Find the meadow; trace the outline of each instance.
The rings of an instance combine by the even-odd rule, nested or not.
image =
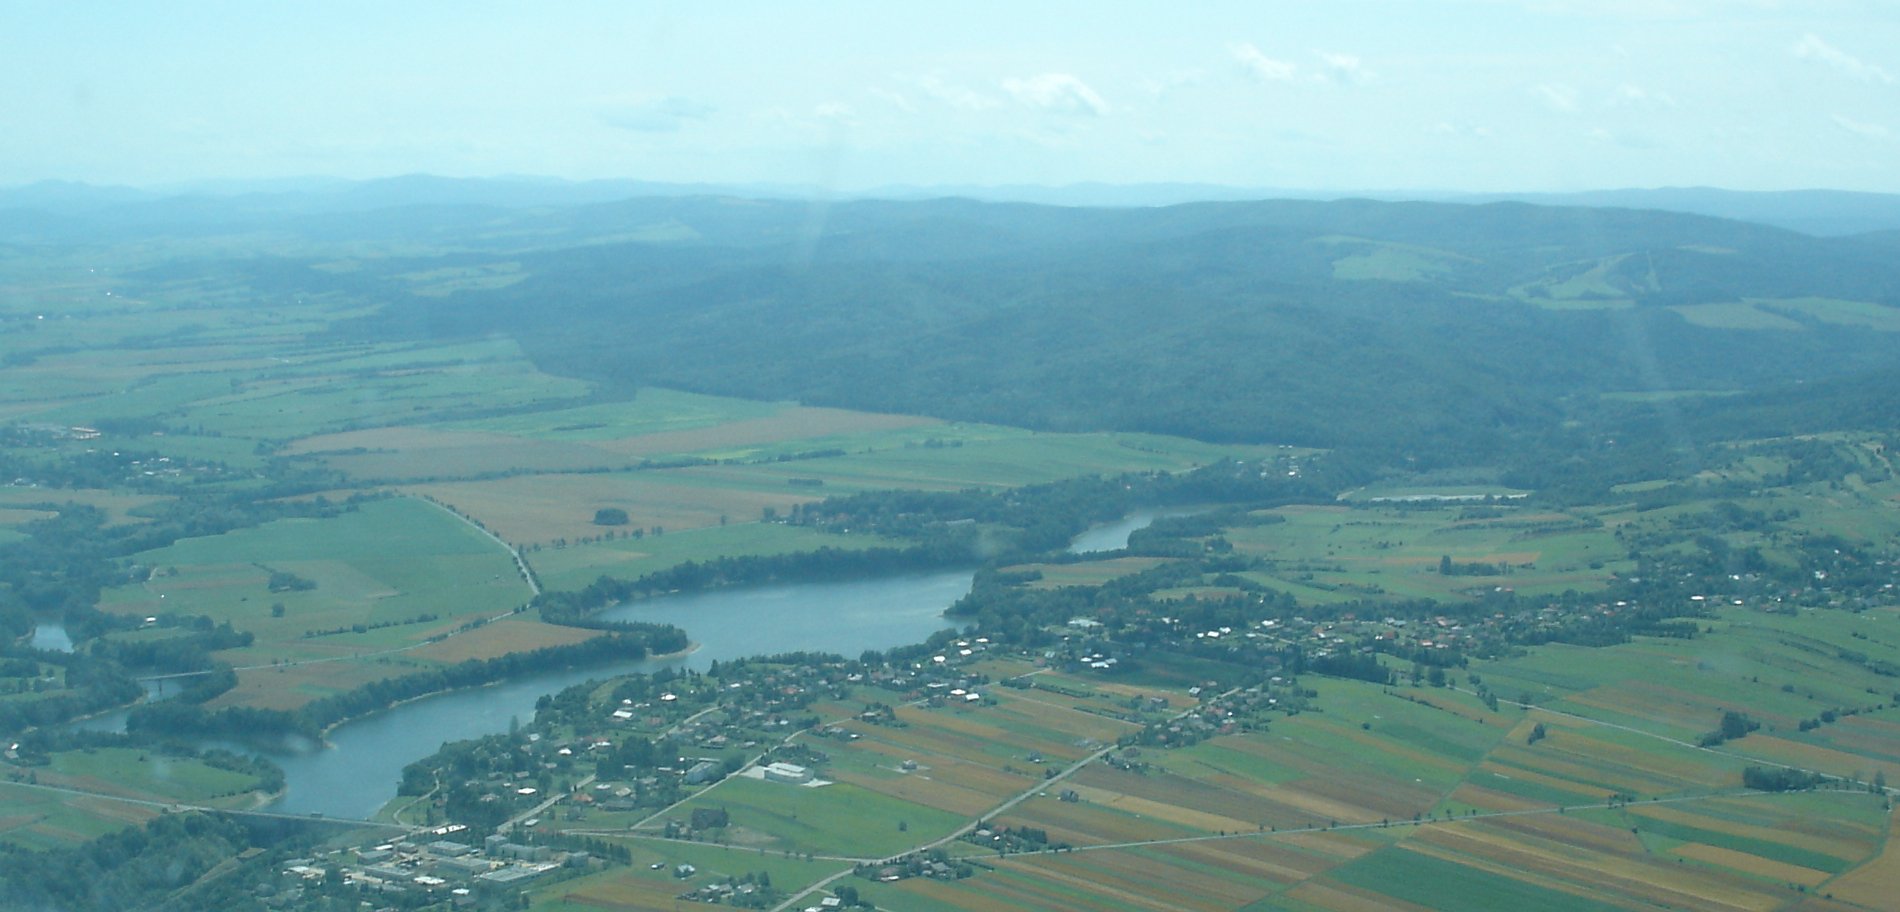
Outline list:
[[[1562,511],[1476,505],[1424,506],[1369,503],[1353,506],[1290,506],[1267,511],[1282,522],[1234,528],[1223,533],[1238,554],[1262,559],[1263,565],[1240,575],[1267,588],[1291,593],[1298,599],[1322,604],[1376,596],[1464,601],[1473,592],[1504,586],[1529,596],[1602,588],[1614,573],[1628,570],[1627,551],[1600,516],[1589,510]],[[1440,573],[1440,563],[1445,557],[1460,565],[1484,565],[1483,572]]]
[[[34,788],[34,785],[163,802],[167,801],[239,808],[252,806],[261,782],[254,776],[216,768],[199,760],[168,756],[152,749],[94,748],[54,752],[47,765],[34,770],[31,782],[0,781],[0,843],[31,850],[71,847],[150,819],[162,811],[159,807]]]
[[[364,681],[399,673],[427,653],[401,653],[453,632],[468,622],[500,617],[526,603],[531,593],[505,547],[440,507],[407,497],[365,501],[354,509],[328,518],[289,518],[212,537],[189,539],[135,557],[149,574],[145,581],[105,590],[101,610],[138,617],[175,613],[208,617],[255,636],[252,646],[223,651],[219,656],[240,668],[240,686],[226,700],[285,709]],[[510,641],[486,638],[489,655],[525,647]],[[445,659],[472,657],[473,649],[438,652]],[[272,584],[286,574],[300,581],[295,588]],[[299,668],[271,667],[315,660],[326,664]]]

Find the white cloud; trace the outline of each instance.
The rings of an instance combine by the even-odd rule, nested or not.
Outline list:
[[[1792,52],[1797,58],[1821,63],[1857,80],[1885,84],[1894,84],[1895,78],[1880,66],[1865,62],[1831,45],[1813,33],[1807,33],[1793,46]]]
[[[1370,82],[1375,78],[1375,74],[1364,68],[1361,59],[1354,55],[1321,51],[1316,51],[1322,62],[1322,71],[1328,79],[1341,84],[1356,84]]]
[[[814,116],[824,119],[846,121],[855,118],[856,112],[850,105],[839,102],[834,101],[818,104],[813,111]]]
[[[1533,87],[1531,91],[1549,108],[1560,113],[1575,113],[1578,109],[1576,90],[1570,86],[1553,84],[1540,84]]]
[[[927,96],[956,109],[975,112],[992,109],[998,106],[999,102],[993,98],[963,86],[949,83],[934,75],[923,77],[917,81],[918,86]]]
[[[1737,7],[1761,10],[1778,10],[1789,5],[1787,0],[1487,0],[1502,5],[1518,7],[1536,13],[1622,21],[1691,20],[1733,12]],[[1797,3],[1807,3],[1813,0],[1793,0]]]
[[[600,112],[600,119],[609,126],[640,132],[676,132],[687,124],[702,120],[711,115],[716,109],[710,104],[678,96],[614,103],[607,106]]]
[[[1058,113],[1100,116],[1109,113],[1109,105],[1099,94],[1076,76],[1062,73],[1046,73],[1021,79],[1011,78],[1003,81],[1002,88],[1018,102],[1047,111]]]
[[[1651,90],[1632,84],[1622,84],[1610,96],[1609,104],[1613,107],[1629,107],[1655,109],[1672,109],[1678,106],[1676,101],[1668,94]]]
[[[1361,58],[1352,54],[1320,50],[1312,52],[1319,62],[1313,66],[1304,68],[1295,62],[1269,57],[1252,43],[1241,43],[1229,47],[1231,56],[1249,73],[1262,81],[1282,83],[1331,83],[1339,85],[1365,84],[1376,80],[1376,74],[1365,67]]]
[[[1832,120],[1839,128],[1851,134],[1865,138],[1884,140],[1894,139],[1894,131],[1882,125],[1854,120],[1838,115],[1833,115]]]
[[[1599,127],[1588,130],[1586,134],[1591,140],[1614,145],[1633,150],[1654,150],[1663,148],[1663,144],[1655,137],[1643,132],[1607,129]]]
[[[1256,77],[1271,82],[1291,82],[1298,78],[1299,70],[1297,64],[1268,57],[1251,43],[1242,43],[1229,48],[1235,60]]]
[[[1489,128],[1479,125],[1460,125],[1442,121],[1428,128],[1429,132],[1439,136],[1466,137],[1484,139],[1492,137],[1494,132]]]
[[[907,113],[915,112],[915,106],[904,94],[879,88],[872,88],[868,90],[871,96],[887,103]]]
[[[1158,98],[1182,88],[1200,85],[1206,81],[1206,71],[1196,68],[1168,73],[1156,78],[1143,79],[1141,88],[1150,97]]]

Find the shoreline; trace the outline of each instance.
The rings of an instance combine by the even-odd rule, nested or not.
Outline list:
[[[498,686],[521,677],[526,677],[536,672],[514,678],[503,678],[471,686],[438,690],[402,699],[363,714],[348,717],[329,724],[319,731],[317,739],[322,748],[329,749],[334,746],[327,736],[339,727],[377,715],[409,704],[443,695],[477,690]],[[687,657],[697,652],[703,646],[698,641],[689,641],[685,648],[673,652],[660,654],[650,653],[635,661],[665,661]],[[606,664],[621,659],[606,659],[599,664]],[[585,665],[568,666],[577,669]]]

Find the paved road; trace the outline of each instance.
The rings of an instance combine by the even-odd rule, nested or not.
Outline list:
[[[577,783],[572,791],[566,792],[551,790],[551,794],[542,802],[527,810],[517,814],[496,827],[497,832],[505,832],[513,830],[520,822],[540,815],[555,804],[595,782],[596,774],[589,774]]]
[[[478,628],[467,630],[455,630],[438,639],[387,649],[341,656],[241,666],[234,666],[233,671],[261,670],[360,660],[402,653],[438,643]],[[488,530],[441,504],[426,500],[429,504],[456,518],[495,542],[508,552],[516,564],[521,577],[529,587],[533,596],[539,596],[542,591],[537,578],[528,566],[520,552]],[[198,671],[138,677],[139,681],[159,681],[195,677],[213,673],[211,669]],[[486,619],[490,623],[512,616],[516,612],[513,609]]]
[[[1112,742],[1090,753],[1061,770],[962,825],[943,837],[870,862],[876,865],[883,865],[906,856],[939,848],[956,840],[975,829],[982,823],[1008,811],[1024,801],[1046,791],[1117,748]],[[839,879],[852,873],[855,868],[848,868],[823,879],[793,894],[770,912],[783,912],[814,892],[823,889]],[[1177,721],[1201,709],[1204,704],[1198,703],[1169,717],[1166,721]],[[1206,701],[1211,702],[1227,697],[1241,690],[1237,686]]]
[[[463,515],[438,502],[424,499],[425,501],[461,521],[498,544],[509,552],[517,566],[519,574],[529,586],[533,595],[538,597],[542,592],[538,580],[520,552],[496,535],[470,518]]]

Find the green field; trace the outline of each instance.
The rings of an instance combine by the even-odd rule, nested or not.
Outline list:
[[[59,792],[45,791],[0,781],[0,842],[27,850],[71,848],[93,839],[151,819],[159,813],[158,809],[100,798],[85,798]]]
[[[453,422],[446,427],[493,432],[538,439],[591,441],[608,440],[656,433],[707,428],[744,420],[769,417],[789,407],[788,403],[766,403],[650,388],[641,391],[630,401],[534,412],[502,417]]]
[[[253,665],[370,653],[417,645],[473,619],[499,616],[526,602],[530,593],[505,548],[438,506],[407,498],[366,501],[353,510],[324,519],[286,519],[217,536],[184,540],[137,557],[152,572],[146,581],[105,591],[103,609],[136,616],[175,613],[205,616],[255,634],[256,643],[225,656],[236,665]],[[289,574],[314,586],[307,589],[271,591],[272,573]]]
[[[1406,598],[1464,599],[1469,591],[1505,585],[1526,596],[1598,588],[1609,580],[1611,572],[1627,569],[1626,551],[1597,517],[1585,511],[1540,511],[1519,507],[1452,506],[1427,508],[1370,505],[1361,507],[1286,507],[1271,512],[1286,522],[1233,529],[1224,534],[1238,553],[1265,559],[1267,566],[1244,574],[1267,587],[1292,593],[1298,598],[1322,603],[1378,595]],[[1438,562],[1447,556],[1459,564],[1486,564],[1501,571],[1479,575],[1441,575]]]
[[[168,756],[152,749],[98,748],[53,753],[48,765],[31,770],[37,785],[153,800],[230,807],[251,807],[260,783],[255,776],[216,768],[198,760]],[[156,807],[33,788],[26,784],[0,780],[0,842],[32,850],[69,847],[151,818],[161,811]]]
[[[964,822],[964,818],[878,794],[843,782],[815,788],[733,776],[709,793],[688,803],[677,812],[682,818],[699,806],[728,809],[732,820],[729,837],[732,841],[767,850],[876,857],[900,851],[922,840],[945,834]]]

